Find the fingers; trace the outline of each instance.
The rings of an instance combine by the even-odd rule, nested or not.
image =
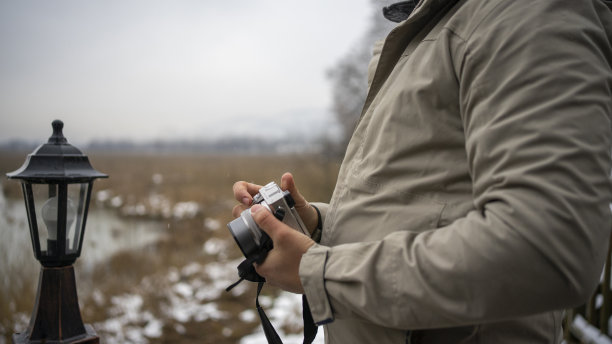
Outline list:
[[[274,248],[268,252],[268,255],[263,263],[254,265],[257,272],[266,279],[269,284],[279,287],[287,291],[300,294],[304,292],[299,275],[299,267],[302,255],[315,243],[310,238],[294,230],[274,217],[274,215],[261,205],[256,204],[251,209],[251,213],[255,221],[262,230],[268,234],[274,243]]]
[[[273,267],[271,267],[270,261],[274,260],[277,252],[270,251],[265,261],[261,264],[253,263],[256,272],[265,279],[267,284],[273,286],[277,287],[281,287],[281,283],[276,278]],[[266,263],[267,260],[267,265]]]
[[[268,235],[276,245],[280,243],[282,244],[286,237],[299,233],[284,223],[280,221],[269,211],[264,207],[256,203],[251,209],[251,213],[254,220],[262,230],[268,234]]]
[[[235,199],[242,204],[246,206],[250,206],[253,200],[253,196],[258,193],[261,186],[256,184],[250,183],[243,181],[239,181],[233,184],[233,191]]]
[[[283,245],[293,237],[298,236],[306,240],[311,241],[311,239],[280,221],[269,211],[264,207],[258,204],[257,204],[250,208],[253,219],[262,230],[268,234],[276,246]]]
[[[306,227],[310,233],[313,233],[318,223],[318,214],[316,211],[301,194],[298,189],[295,182],[293,175],[288,172],[283,174],[281,178],[281,189],[289,191],[292,197],[295,202],[295,208]]]
[[[241,203],[233,207],[232,212],[233,217],[239,217],[242,212],[250,206],[253,200],[253,196],[258,193],[261,186],[243,181],[239,181],[233,184],[233,191],[235,199]]]
[[[234,206],[232,210],[232,214],[234,217],[235,218],[239,217],[242,212],[247,209],[248,209],[248,206],[241,204],[237,204],[239,205]]]
[[[282,174],[280,189],[289,191],[295,203],[295,209],[304,223],[308,231],[311,233],[315,230],[318,222],[318,215],[316,211],[306,200],[301,194],[297,187],[293,175],[289,172]],[[232,215],[237,218],[246,209],[252,205],[253,196],[257,194],[262,187],[263,186],[243,181],[234,183],[233,188],[234,197],[240,204],[232,208]]]
[[[290,192],[297,191],[295,184],[295,182],[292,174],[288,172],[285,172],[281,177],[281,189],[285,190],[289,190]]]
[[[275,218],[273,214],[268,211],[262,206],[258,204],[256,204],[251,207],[251,213],[254,220],[262,230],[268,234],[274,243],[276,241],[277,233],[279,227],[284,225],[282,222]]]
[[[308,204],[304,197],[302,196],[297,187],[293,175],[288,172],[282,175],[281,180],[281,190],[288,190],[295,202],[296,209],[298,209],[307,206]]]

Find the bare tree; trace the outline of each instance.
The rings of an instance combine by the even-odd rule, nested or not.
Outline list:
[[[363,38],[356,42],[355,46],[328,71],[328,76],[332,83],[333,100],[332,109],[342,129],[342,137],[339,141],[337,150],[343,154],[359,117],[367,94],[367,68],[372,55],[372,47],[375,42],[384,38],[389,31],[394,27],[395,23],[389,21],[382,16],[382,8],[391,1],[375,0],[370,0],[372,8],[370,26]]]

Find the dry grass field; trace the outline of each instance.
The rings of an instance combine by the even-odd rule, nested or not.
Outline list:
[[[109,179],[102,179],[95,182],[95,190],[110,189],[135,202],[139,199],[145,199],[157,186],[159,192],[174,201],[196,201],[207,207],[217,205],[231,196],[231,186],[235,181],[244,180],[262,183],[274,180],[278,182],[283,172],[288,171],[293,173],[302,193],[309,199],[324,200],[329,198],[335,182],[339,165],[337,161],[329,161],[315,155],[291,155],[247,156],[229,155],[225,156],[186,154],[178,155],[159,155],[149,154],[145,155],[128,153],[120,154],[94,153],[88,155],[93,167],[98,170],[109,175]],[[27,153],[9,153],[0,151],[0,172],[3,176],[8,172],[15,170],[23,164]],[[7,197],[21,197],[19,183],[3,183]],[[162,185],[155,185],[152,177],[157,174],[163,177]]]
[[[179,343],[235,343],[256,329],[259,320],[244,311],[254,307],[254,288],[248,284],[236,293],[219,292],[236,273],[234,264],[242,257],[224,225],[232,219],[231,210],[235,202],[232,197],[232,186],[235,181],[245,180],[263,184],[273,180],[279,182],[282,173],[289,171],[293,173],[301,191],[309,201],[327,201],[331,196],[340,164],[314,155],[236,156],[197,155],[111,154],[86,151],[94,168],[109,175],[108,179],[97,180],[94,184],[94,197],[91,207],[102,207],[116,212],[119,217],[154,219],[162,224],[166,232],[159,239],[136,250],[123,250],[110,257],[90,271],[79,268],[79,261],[75,264],[78,275],[88,275],[77,282],[82,313],[85,322],[93,324],[104,342]],[[3,300],[0,305],[0,335],[8,343],[12,332],[24,323],[16,318],[15,314],[29,317],[34,296],[22,293],[22,300]],[[0,171],[3,175],[20,167],[27,153],[0,153]],[[1,184],[6,198],[22,199],[19,183],[4,179]],[[188,216],[178,217],[173,213],[179,204],[191,204],[198,208]],[[282,326],[285,333],[295,333],[301,329],[288,322]],[[271,301],[279,293],[272,288],[265,290]],[[128,209],[140,209],[135,212]]]

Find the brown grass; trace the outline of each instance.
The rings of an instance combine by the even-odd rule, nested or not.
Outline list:
[[[197,202],[203,211],[196,218],[185,220],[161,219],[167,223],[168,233],[156,243],[135,252],[122,252],[112,257],[104,264],[99,265],[94,271],[91,285],[79,285],[80,304],[84,320],[89,323],[103,321],[108,315],[108,304],[97,304],[88,292],[95,288],[102,291],[108,300],[111,296],[131,292],[137,292],[142,280],[148,278],[154,280],[174,268],[180,269],[189,263],[196,262],[202,265],[215,261],[218,257],[205,255],[202,250],[203,243],[213,237],[228,239],[229,235],[224,227],[217,231],[203,230],[203,218],[216,219],[223,225],[232,219],[231,209],[235,203],[232,194],[232,186],[235,181],[244,180],[262,184],[272,181],[280,182],[280,176],[286,171],[292,172],[303,195],[310,201],[326,201],[330,198],[339,168],[338,162],[328,161],[318,156],[309,155],[261,156],[232,156],[185,154],[169,155],[155,155],[88,153],[90,160],[94,168],[109,175],[109,179],[102,179],[94,182],[94,191],[107,190],[123,199],[126,204],[136,204],[144,202],[153,193],[161,194],[172,203],[191,201]],[[258,323],[243,324],[235,316],[221,321],[188,322],[183,324],[185,333],[177,333],[174,328],[165,325],[163,337],[149,341],[153,343],[190,343],[195,341],[206,343],[233,343],[254,330]],[[235,315],[254,304],[254,288],[237,297],[227,294],[222,295],[217,302],[220,309]],[[13,153],[0,152],[0,172],[4,174],[19,168],[25,159],[26,152]],[[163,302],[163,295],[157,291],[141,291],[144,301],[151,312]],[[18,182],[3,180],[2,185],[6,197],[22,198]],[[31,300],[16,300],[17,312],[31,313]],[[7,331],[14,326],[8,313],[0,314],[0,323]],[[226,259],[235,259],[242,256],[234,244],[230,246],[229,252],[225,252]],[[155,184],[152,177],[156,174],[163,175],[163,183]],[[230,337],[221,335],[224,328],[233,329]],[[10,331],[4,336],[10,342]]]

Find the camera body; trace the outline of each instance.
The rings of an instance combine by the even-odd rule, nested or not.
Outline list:
[[[245,209],[240,216],[227,224],[230,232],[244,255],[248,260],[259,263],[263,262],[268,253],[272,248],[272,241],[268,236],[255,222],[252,217],[250,209]],[[253,200],[253,204],[260,204],[273,214],[275,217],[290,227],[310,237],[310,235],[295,208],[295,203],[289,192],[281,190],[275,182],[271,182],[259,189],[259,193],[254,196]]]

